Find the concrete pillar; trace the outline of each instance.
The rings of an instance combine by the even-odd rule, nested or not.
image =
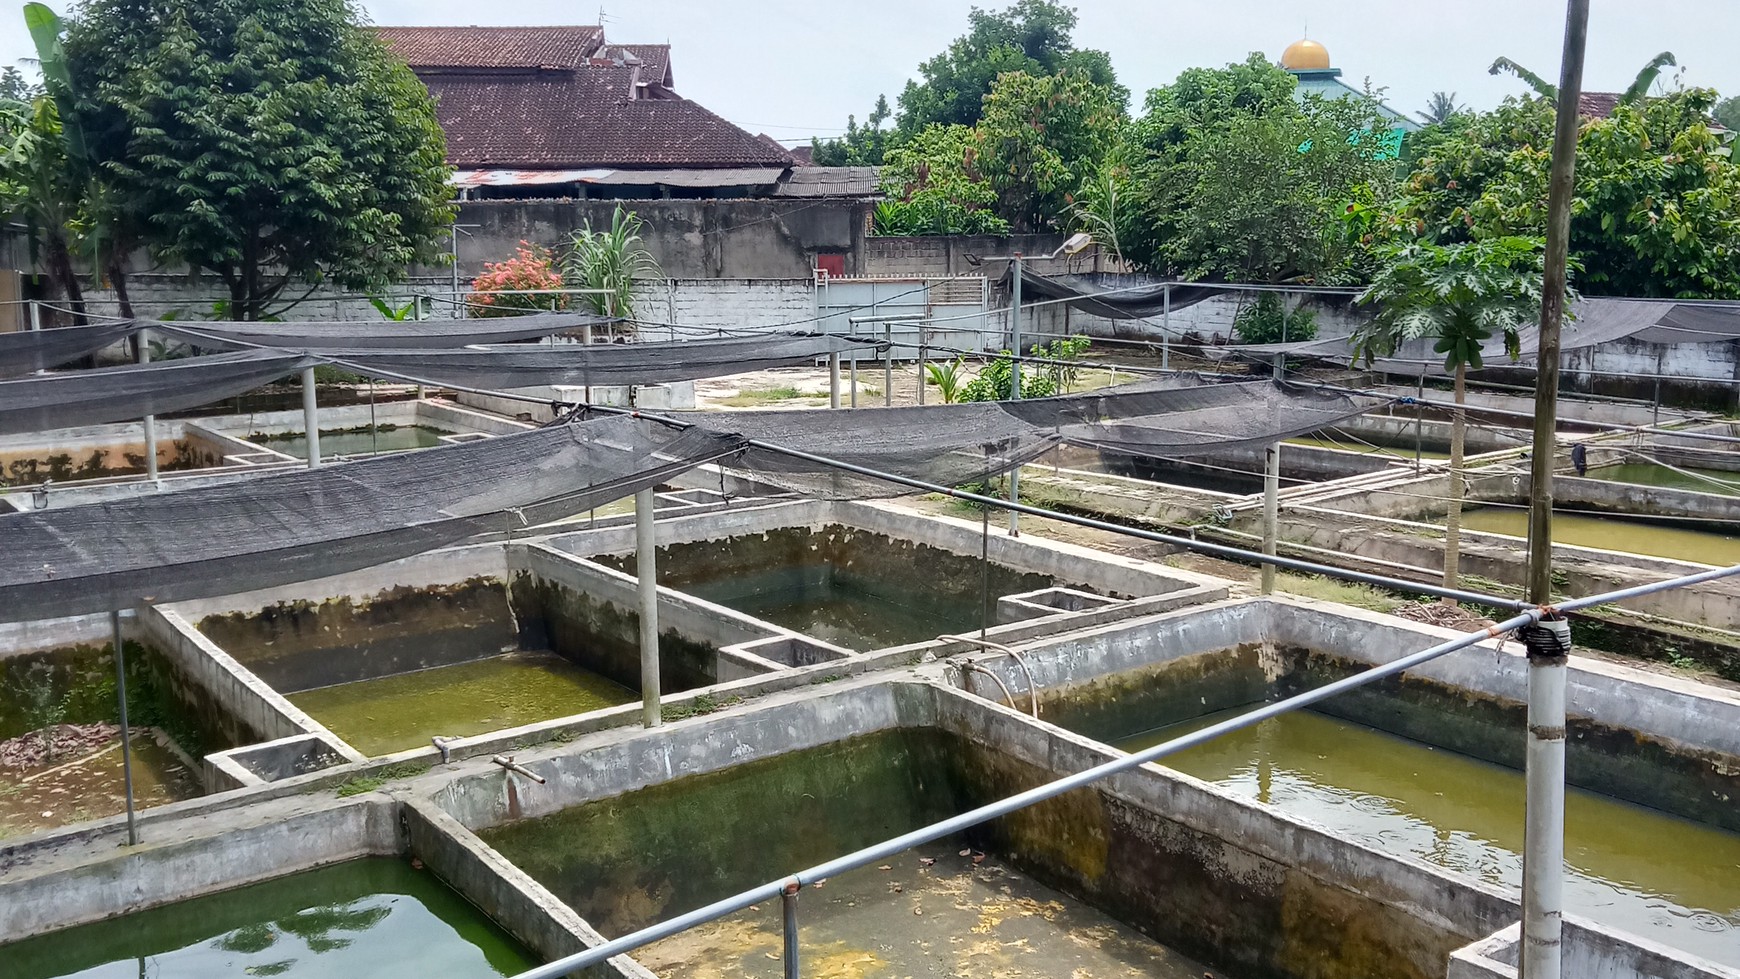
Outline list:
[[[643,706],[643,725],[649,728],[662,725],[656,566],[656,539],[654,523],[654,491],[649,488],[638,492],[635,497],[636,565]]]
[[[839,353],[831,353],[829,357],[830,386],[829,391],[829,408],[834,409],[840,408],[841,368]]]
[[[154,415],[144,415],[143,422],[145,445],[146,476],[154,483],[159,479],[155,422]],[[137,350],[137,361],[141,364],[148,364],[150,359],[149,340],[149,331],[141,330],[136,334]]]
[[[310,469],[320,466],[319,430],[316,395],[315,369],[310,367],[304,369],[301,373],[303,392],[303,405],[305,432],[308,456],[307,464]]]

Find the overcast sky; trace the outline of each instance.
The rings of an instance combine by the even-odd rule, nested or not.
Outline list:
[[[1481,109],[1524,89],[1515,78],[1490,76],[1485,69],[1499,54],[1508,56],[1548,78],[1557,79],[1565,3],[1554,0],[1234,0],[1206,3],[1183,0],[1078,0],[1077,46],[1105,49],[1139,109],[1142,94],[1191,66],[1220,65],[1258,50],[1275,59],[1286,45],[1306,33],[1326,46],[1345,80],[1357,87],[1368,76],[1396,110],[1415,114],[1434,90],[1455,91],[1459,100]],[[882,0],[875,4],[828,4],[807,0],[615,0],[602,6],[607,37],[616,42],[671,43],[677,90],[746,128],[789,142],[838,132],[850,112],[862,119],[880,92],[894,98],[918,65],[964,31],[969,3],[950,0]],[[1593,0],[1584,88],[1617,91],[1658,51],[1676,53],[1686,82],[1740,95],[1740,0]],[[589,3],[525,0],[491,6],[470,0],[370,0],[361,4],[379,25],[596,23],[600,12]],[[9,63],[31,52],[16,10],[8,10],[9,28],[0,32],[0,57]]]

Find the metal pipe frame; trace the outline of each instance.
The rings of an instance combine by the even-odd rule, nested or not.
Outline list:
[[[128,715],[124,641],[121,623],[121,612],[117,609],[110,612],[112,638],[116,672],[125,804],[128,845],[137,845],[139,841],[131,765],[130,737],[131,733]]]
[[[512,979],[555,979],[764,901],[796,893],[806,885],[887,859],[900,853],[1174,754],[1388,677],[1397,675],[1443,656],[1540,620],[1552,611],[1565,612],[1739,574],[1739,565],[1569,601],[1550,609],[1532,607],[1493,626],[1442,643],[1145,749],[1101,764],[722,899],[622,937],[519,974]]]

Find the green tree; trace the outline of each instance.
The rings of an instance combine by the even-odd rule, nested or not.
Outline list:
[[[1717,103],[1712,110],[1712,116],[1716,123],[1731,132],[1740,132],[1740,96],[1731,96]]]
[[[1430,98],[1426,109],[1418,114],[1425,125],[1443,125],[1456,116],[1467,111],[1467,107],[1456,103],[1456,92],[1435,91]]]
[[[376,289],[401,278],[410,264],[440,261],[445,229],[454,215],[442,136],[428,92],[359,20],[346,0],[90,0],[70,23],[65,44],[82,127],[101,180],[113,190],[116,215],[136,227],[154,253],[215,274],[229,287],[231,314],[254,320],[280,312],[299,299],[284,300],[286,286],[330,282],[352,289]]]
[[[1664,67],[1677,66],[1677,62],[1673,53],[1664,51],[1653,58],[1637,73],[1632,82],[1621,95],[1619,104],[1628,104],[1641,100],[1655,83]],[[1557,102],[1557,88],[1545,79],[1507,57],[1498,57],[1489,68],[1489,74],[1496,75],[1508,72],[1523,81],[1539,96],[1551,102]]]
[[[1382,267],[1356,303],[1376,306],[1376,315],[1350,339],[1359,355],[1367,360],[1392,355],[1404,341],[1428,338],[1445,358],[1445,370],[1454,375],[1450,481],[1443,582],[1448,587],[1456,587],[1459,579],[1460,522],[1464,489],[1463,472],[1467,370],[1483,368],[1482,344],[1497,333],[1510,357],[1518,358],[1520,326],[1538,318],[1541,309],[1544,241],[1537,237],[1503,236],[1450,245],[1417,242],[1387,248]]]
[[[36,96],[43,94],[42,86],[29,80],[14,66],[0,67],[0,106],[9,105],[14,107],[32,102]]]
[[[1710,129],[1708,119],[1716,94],[1708,89],[1688,89],[1619,106],[1608,119],[1585,121],[1580,135],[1569,249],[1581,268],[1575,280],[1581,291],[1609,295],[1688,298],[1740,298],[1740,170],[1724,140]],[[1543,236],[1544,232],[1554,108],[1544,99],[1509,99],[1495,110],[1475,117],[1416,161],[1390,218],[1378,233],[1448,244],[1509,235]]]
[[[41,93],[29,102],[0,105],[0,216],[16,219],[24,224],[30,248],[43,264],[51,282],[65,296],[77,322],[84,322],[84,294],[74,266],[74,257],[86,189],[70,160],[55,99]]]
[[[980,149],[981,168],[995,194],[997,213],[1019,231],[1038,231],[1067,223],[1073,197],[1112,149],[1124,120],[1114,92],[1106,86],[1094,83],[1085,72],[1067,68],[1054,75],[1038,76],[1014,72],[999,77],[985,101],[984,114],[974,132]]]
[[[1339,217],[1350,204],[1369,205],[1388,198],[1394,179],[1390,126],[1371,99],[1293,99],[1294,77],[1257,55],[1219,69],[1190,69],[1172,85],[1149,93],[1145,116],[1130,125],[1116,161],[1130,170],[1130,224],[1119,233],[1125,256],[1141,267],[1193,279],[1260,282],[1361,280],[1365,258],[1363,246],[1342,232]]]
[[[1009,223],[995,213],[996,193],[981,170],[978,141],[971,127],[934,125],[912,139],[890,150],[881,173],[881,187],[888,198],[875,211],[874,233],[881,235],[973,234],[1004,234],[1009,230]]]
[[[883,163],[890,133],[884,126],[891,113],[886,96],[878,96],[876,104],[867,116],[865,126],[858,125],[854,116],[849,116],[845,134],[842,138],[825,140],[812,139],[812,160],[816,166],[878,166]]]
[[[1118,86],[1108,57],[1103,51],[1075,49],[1072,35],[1078,19],[1075,9],[1049,0],[1019,0],[1003,11],[990,11],[975,6],[969,10],[969,32],[953,41],[947,49],[919,66],[920,80],[909,81],[899,98],[898,128],[903,137],[912,137],[934,124],[971,126],[980,120],[985,98],[998,78],[1008,72],[1050,76],[1068,68],[1082,71],[1094,84],[1110,87],[1120,108],[1128,102],[1128,90]]]

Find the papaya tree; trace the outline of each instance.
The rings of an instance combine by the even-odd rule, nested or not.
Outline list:
[[[1367,361],[1393,355],[1405,341],[1430,340],[1436,353],[1444,357],[1444,371],[1454,377],[1449,503],[1445,519],[1446,532],[1443,580],[1446,587],[1456,587],[1459,579],[1460,520],[1465,486],[1464,475],[1466,372],[1484,368],[1484,348],[1494,336],[1502,337],[1503,350],[1513,360],[1520,356],[1519,327],[1539,318],[1542,295],[1544,240],[1536,237],[1504,236],[1448,245],[1414,242],[1385,248],[1382,266],[1356,302],[1377,307],[1373,319],[1350,339],[1360,357]]]

